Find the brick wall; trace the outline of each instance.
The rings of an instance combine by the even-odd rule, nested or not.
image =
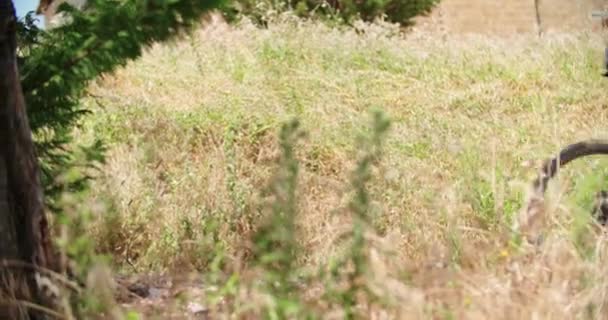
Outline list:
[[[443,0],[429,17],[419,19],[422,25],[433,25],[451,33],[484,33],[497,34],[534,33],[538,30],[534,0]],[[590,19],[591,12],[597,10],[608,10],[608,0],[539,0],[539,16],[543,31],[566,31],[597,30],[601,29],[601,21]]]

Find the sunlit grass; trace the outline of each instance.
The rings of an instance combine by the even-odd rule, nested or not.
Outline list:
[[[94,194],[112,206],[93,228],[99,248],[114,255],[119,266],[126,257],[140,270],[208,269],[219,251],[231,261],[241,260],[242,244],[259,221],[265,197],[261,192],[272,175],[279,150],[277,138],[280,126],[296,115],[307,134],[295,150],[299,161],[297,235],[301,250],[297,265],[314,269],[337,252],[336,240],[351,221],[342,213],[349,200],[349,178],[356,162],[356,136],[368,127],[370,110],[383,109],[392,122],[384,147],[383,162],[369,188],[374,225],[383,244],[391,249],[390,261],[379,259],[373,268],[397,303],[371,307],[370,317],[383,318],[389,314],[415,319],[432,315],[444,319],[531,318],[534,311],[542,318],[597,318],[604,314],[608,282],[603,238],[591,234],[588,221],[575,218],[586,212],[593,192],[606,180],[594,176],[605,172],[607,161],[597,158],[582,159],[566,168],[548,196],[553,200],[544,245],[537,251],[517,245],[508,229],[524,198],[525,187],[536,172],[521,163],[545,158],[565,144],[588,138],[606,138],[607,81],[600,77],[603,39],[598,35],[548,35],[541,39],[523,36],[509,39],[421,34],[395,35],[394,28],[380,24],[367,26],[364,33],[283,17],[262,30],[246,23],[231,28],[217,21],[174,44],[153,47],[143,58],[96,84],[91,90],[98,98],[87,101],[96,111],[86,121],[81,137],[99,136],[109,143],[108,161],[94,187]]]

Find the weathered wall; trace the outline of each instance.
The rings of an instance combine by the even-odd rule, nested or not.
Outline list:
[[[535,0],[443,0],[429,17],[420,19],[421,24],[430,23],[450,33],[483,33],[498,34],[531,33],[538,32],[535,4]],[[598,10],[608,10],[608,0],[539,0],[539,14],[541,25],[543,31],[563,31],[600,30],[602,21],[591,19],[591,12]]]

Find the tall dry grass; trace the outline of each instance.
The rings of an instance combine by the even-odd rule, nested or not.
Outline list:
[[[600,77],[603,40],[597,34],[556,34],[538,38],[520,36],[507,39],[417,33],[402,35],[394,27],[380,23],[359,26],[357,31],[281,16],[263,30],[245,22],[233,27],[217,21],[172,44],[152,47],[142,58],[92,86],[95,97],[86,101],[96,111],[85,122],[79,138],[103,137],[110,144],[109,158],[94,186],[94,196],[109,206],[90,229],[99,250],[113,254],[118,267],[137,271],[194,269],[228,274],[238,269],[245,284],[251,251],[245,240],[253,236],[273,197],[264,192],[280,154],[278,135],[281,124],[296,116],[307,134],[294,151],[299,162],[295,234],[300,250],[295,264],[310,274],[344,251],[339,238],[353,226],[347,210],[352,194],[349,180],[358,160],[357,135],[369,131],[369,110],[383,109],[391,120],[380,165],[374,167],[367,190],[371,200],[367,208],[373,228],[364,236],[369,245],[365,286],[373,299],[360,298],[358,309],[368,319],[487,319],[604,319],[608,284],[606,237],[591,224],[589,213],[593,193],[600,188],[608,174],[608,161],[595,157],[578,161],[563,171],[549,192],[540,246],[523,243],[510,228],[536,169],[521,164],[546,158],[563,145],[581,139],[606,137],[606,82]],[[323,318],[342,318],[344,310],[321,299],[324,282],[318,279],[308,283],[303,295],[307,306],[323,311]],[[253,304],[267,299],[241,288],[231,291],[233,306]]]

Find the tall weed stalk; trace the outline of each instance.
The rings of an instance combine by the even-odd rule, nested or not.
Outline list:
[[[371,218],[371,201],[368,187],[373,177],[372,173],[373,167],[379,164],[382,153],[382,143],[390,126],[390,122],[382,112],[376,110],[373,114],[372,129],[370,135],[363,135],[359,137],[359,155],[356,167],[352,174],[351,181],[351,187],[353,191],[353,196],[349,203],[349,210],[352,215],[352,230],[348,236],[350,244],[345,254],[330,265],[330,279],[327,283],[326,298],[340,304],[345,312],[344,317],[348,319],[354,319],[357,315],[355,308],[358,303],[359,295],[372,295],[365,285],[368,269],[368,256],[369,244],[366,238],[366,233],[373,230],[373,222]]]

